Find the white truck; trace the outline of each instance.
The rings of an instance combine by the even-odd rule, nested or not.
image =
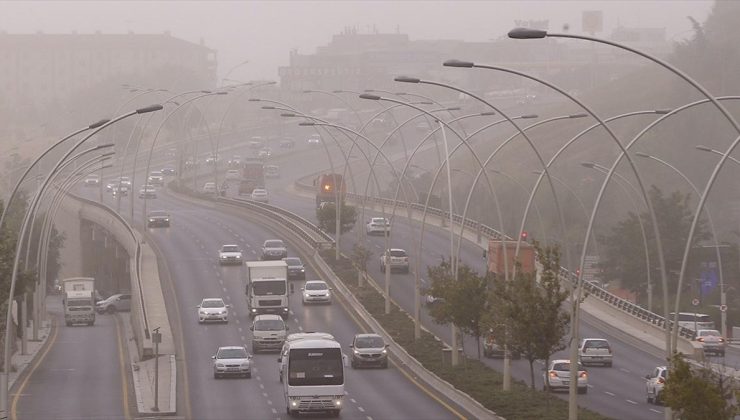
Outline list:
[[[287,262],[280,260],[274,261],[250,261],[246,262],[247,270],[246,288],[245,293],[250,317],[253,318],[260,314],[278,314],[286,320],[288,313]]]
[[[95,279],[87,277],[77,277],[73,278],[67,278],[62,280],[62,286],[64,313],[65,321],[67,326],[83,323],[90,326],[94,325],[96,312],[95,291]]]
[[[278,360],[283,367],[281,374],[287,415],[291,416],[303,412],[327,412],[334,417],[338,417],[343,406],[344,388],[344,360],[340,344],[335,339],[315,335],[315,336],[286,341],[283,353]]]

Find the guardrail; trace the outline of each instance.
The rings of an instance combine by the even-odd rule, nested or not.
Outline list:
[[[593,283],[583,282],[584,293],[595,297],[612,306],[628,314],[661,328],[665,328],[666,322],[665,318],[627,300],[613,294]],[[465,218],[464,226],[491,239],[498,240],[512,240],[512,238],[503,235],[498,231],[491,227],[469,218]],[[355,193],[347,192],[346,198],[359,202],[363,202],[390,206],[394,206],[394,200],[380,197],[366,197]],[[561,266],[560,271],[560,278],[570,283],[577,280],[576,274]],[[398,200],[397,208],[410,208],[420,212],[424,211],[424,205],[417,203],[410,203]],[[449,212],[437,208],[427,207],[427,213],[449,220],[450,216]],[[679,336],[690,340],[694,338],[694,331],[679,325]],[[298,181],[294,184],[296,189],[314,192],[315,186]],[[452,220],[459,225],[463,222],[463,216],[452,213]],[[668,325],[672,326],[673,322],[668,319]]]
[[[67,192],[67,196],[76,200],[84,204],[98,208],[106,212],[123,225],[130,235],[135,244],[134,257],[135,270],[133,271],[138,291],[139,298],[141,303],[142,320],[144,333],[147,340],[151,339],[149,324],[146,311],[145,299],[141,282],[141,260],[142,256],[141,249],[141,243],[134,230],[124,218],[107,206],[91,200],[81,197],[70,192]]]

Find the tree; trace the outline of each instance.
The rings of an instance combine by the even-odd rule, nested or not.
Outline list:
[[[536,240],[534,244],[542,268],[539,274],[539,281],[534,273],[522,273],[520,266],[514,279],[507,281],[499,277],[493,280],[489,317],[490,326],[496,336],[505,338],[508,349],[519,353],[529,362],[531,386],[534,390],[534,360],[542,360],[548,365],[550,356],[557,351],[564,349],[566,345],[564,338],[570,323],[570,315],[562,310],[563,304],[570,294],[562,288],[559,277],[560,261],[560,253],[557,247],[540,248]]]
[[[647,285],[646,275],[647,269],[642,236],[640,231],[638,215],[630,212],[627,218],[617,223],[608,235],[601,235],[597,239],[602,247],[601,252],[603,260],[599,265],[606,280],[615,280],[620,282],[623,287],[642,295]],[[657,218],[664,252],[666,269],[668,272],[680,270],[685,244],[694,215],[689,201],[691,196],[677,191],[667,196],[657,187],[652,186],[648,193]],[[649,255],[651,264],[653,271],[658,263],[658,259],[652,225],[648,211],[640,214],[648,240]],[[693,240],[693,246],[710,237],[704,220],[700,219]]]
[[[364,282],[364,276],[367,271],[367,264],[369,260],[372,255],[371,251],[362,245],[354,244],[351,258],[358,272],[358,286],[363,288]]]
[[[335,204],[327,202],[316,209],[316,214],[320,228],[325,231],[332,233],[336,233],[336,217]],[[353,206],[342,204],[340,218],[340,225],[341,233],[344,233],[350,230],[354,227],[356,220],[356,208]]]
[[[452,323],[463,332],[475,337],[478,343],[478,358],[480,358],[480,340],[483,330],[483,320],[488,308],[488,293],[487,288],[488,278],[477,274],[471,267],[465,264],[459,264],[456,281],[450,260],[443,260],[438,266],[428,267],[428,273],[431,285],[427,292],[433,296],[441,299],[439,303],[431,307],[430,314],[436,323],[443,324]]]
[[[730,380],[706,367],[702,367],[695,369],[684,359],[683,355],[679,353],[674,355],[671,359],[671,365],[662,395],[664,403],[677,413],[682,420],[690,420],[714,419],[721,420],[734,418],[735,408],[731,402],[732,397]]]

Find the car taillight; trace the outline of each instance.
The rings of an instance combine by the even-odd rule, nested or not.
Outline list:
[[[665,383],[665,379],[661,377],[660,377],[657,382],[660,384],[664,384]]]
[[[719,340],[720,342],[724,342],[725,340],[725,339],[720,337]]]
[[[702,342],[705,340],[703,339],[705,338],[701,337],[696,341]]]
[[[557,372],[553,371],[551,371],[550,370],[549,375],[552,378],[556,378],[558,377]]]
[[[587,372],[583,371],[584,372],[581,372],[579,376],[582,378],[587,378]]]

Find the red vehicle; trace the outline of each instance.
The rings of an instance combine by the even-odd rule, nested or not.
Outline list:
[[[242,177],[239,184],[239,195],[247,194],[251,194],[255,188],[262,188],[265,186],[264,171],[264,165],[262,159],[252,158],[247,158],[243,160],[241,172]]]
[[[337,199],[337,192],[339,195],[339,202],[344,203],[346,191],[346,186],[343,180],[342,175],[330,173],[328,174],[322,174],[314,180],[314,184],[317,188],[316,193],[316,208],[320,207],[322,203],[326,202],[335,203]]]

